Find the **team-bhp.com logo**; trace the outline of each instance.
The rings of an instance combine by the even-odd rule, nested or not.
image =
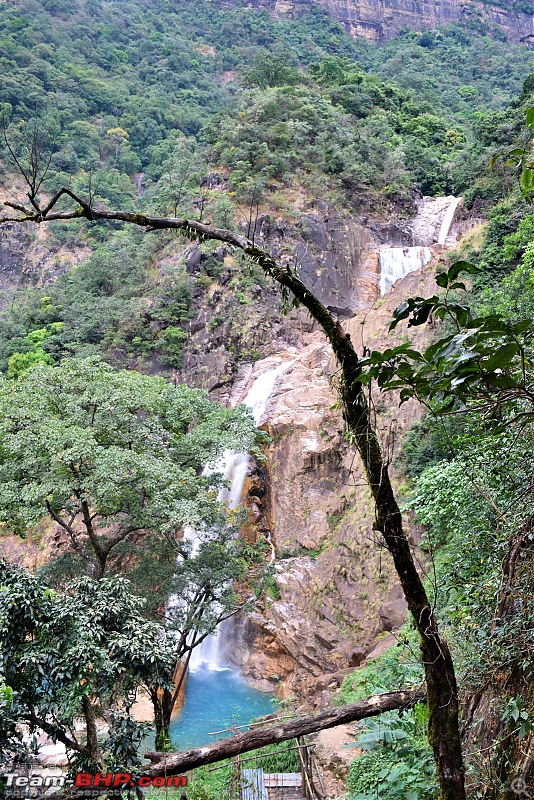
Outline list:
[[[4,789],[16,789],[25,787],[46,788],[55,787],[59,788],[68,787],[75,787],[88,789],[99,788],[110,788],[119,789],[132,788],[137,786],[142,788],[153,787],[187,787],[187,777],[182,775],[164,776],[141,776],[134,778],[128,773],[79,773],[72,779],[64,775],[36,774],[25,776],[14,773],[3,774]]]

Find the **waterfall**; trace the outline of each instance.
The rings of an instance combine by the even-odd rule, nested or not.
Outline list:
[[[380,292],[381,296],[385,295],[396,281],[427,264],[431,259],[431,250],[427,247],[393,247],[382,250],[379,254],[380,266]]]
[[[438,237],[438,244],[445,244],[447,237],[448,237],[457,208],[462,198],[453,197],[444,215]]]
[[[432,255],[429,246],[435,243],[444,245],[450,232],[456,211],[461,199],[453,196],[447,197],[425,198],[419,203],[418,212],[412,223],[412,233],[415,246],[411,247],[390,247],[382,249],[379,253],[380,271],[380,295],[384,296],[395,282],[408,274],[425,266],[431,259]]]
[[[435,243],[443,243],[441,239],[442,231],[447,228],[446,235],[448,235],[454,214],[461,199],[451,196],[434,197],[423,197],[417,204],[417,213],[411,222],[412,236],[412,244],[416,246],[430,246]]]
[[[209,475],[216,472],[223,474],[228,485],[219,492],[218,499],[234,509],[241,503],[244,485],[251,463],[249,454],[226,450],[216,462],[206,465],[202,474]],[[275,368],[262,373],[255,381],[242,402],[251,409],[256,426],[260,424],[277,380],[294,362],[285,361]],[[220,626],[192,651],[189,663],[189,669],[194,672],[203,666],[211,670],[225,669],[221,662],[221,632]],[[192,542],[192,554],[196,555],[200,550],[201,540],[196,530],[189,526],[184,529],[184,538]]]

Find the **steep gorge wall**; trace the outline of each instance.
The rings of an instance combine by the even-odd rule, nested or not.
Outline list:
[[[251,528],[271,539],[277,551],[270,592],[257,605],[253,613],[241,619],[233,633],[228,654],[253,684],[285,696],[293,694],[316,707],[329,704],[333,687],[375,647],[380,636],[399,629],[406,618],[406,604],[390,558],[373,529],[373,506],[358,456],[343,436],[343,422],[335,388],[337,367],[322,331],[301,329],[299,345],[278,341],[268,358],[240,366],[229,401],[237,404],[257,377],[283,361],[293,362],[276,383],[260,425],[271,435],[266,464],[260,465],[251,477],[246,500]],[[387,330],[394,310],[404,297],[433,294],[435,270],[444,269],[446,247],[435,244],[444,214],[452,198],[423,199],[418,204],[418,216],[406,227],[401,220],[344,219],[327,206],[314,213],[314,261],[304,268],[304,280],[322,293],[323,303],[335,308],[342,296],[358,309],[343,322],[359,350],[364,347],[382,349],[405,340],[405,325],[390,335]],[[378,254],[383,247],[406,248],[423,235],[428,238],[432,258],[425,268],[398,280],[385,297],[378,300]],[[415,403],[405,403],[399,410],[397,397],[377,394],[374,399],[378,428],[384,452],[394,466],[405,434],[422,411]],[[459,207],[447,241],[450,246],[478,220]],[[426,326],[410,330],[410,337],[417,348],[424,348],[429,332]],[[408,532],[415,547],[419,541],[419,531],[407,520]],[[284,249],[281,242],[270,239],[269,246],[280,254]],[[354,242],[366,241],[367,247],[353,249]]]
[[[325,9],[333,18],[342,23],[350,34],[377,41],[385,41],[397,35],[403,27],[407,26],[413,30],[424,30],[455,22],[470,21],[481,21],[500,28],[511,42],[525,41],[534,38],[534,14],[518,13],[506,8],[468,0],[315,0],[315,4]],[[266,8],[274,13],[282,15],[292,14],[309,9],[312,3],[308,0],[248,0],[248,6]]]
[[[357,665],[376,644],[378,636],[399,628],[406,618],[406,604],[389,556],[373,529],[373,507],[359,459],[343,437],[343,422],[335,391],[335,362],[322,333],[309,334],[300,349],[288,348],[277,356],[293,359],[293,364],[279,380],[265,413],[264,427],[272,437],[263,474],[267,490],[261,499],[254,496],[254,517],[267,527],[276,546],[275,591],[261,601],[254,613],[241,620],[232,647],[245,676],[259,688],[274,690],[283,696],[294,694],[318,707],[329,703],[332,684],[339,684],[348,670]],[[433,248],[434,260],[423,272],[412,273],[396,284],[391,294],[371,311],[361,313],[345,323],[354,340],[379,348],[393,343],[386,330],[393,311],[403,296],[433,292],[433,276],[442,256],[442,248]],[[393,460],[398,456],[403,436],[421,412],[415,404],[404,404],[399,411],[396,397],[377,395],[378,424],[384,449]],[[250,381],[265,368],[272,368],[272,358],[255,364]],[[414,337],[418,346],[422,346],[428,331],[419,328]],[[420,537],[414,527],[409,532],[415,545]],[[258,495],[256,483],[249,494]]]
[[[233,657],[250,680],[263,689],[274,689],[281,695],[295,694],[316,704],[328,703],[330,688],[373,647],[379,635],[398,628],[405,618],[405,604],[387,552],[379,546],[373,528],[373,510],[359,462],[343,435],[343,423],[335,392],[335,364],[325,339],[302,308],[281,316],[279,291],[271,284],[253,285],[246,298],[237,288],[242,268],[231,252],[220,247],[215,254],[222,267],[209,286],[194,283],[204,255],[195,245],[170,245],[161,252],[158,266],[162,272],[175,269],[184,262],[192,280],[196,310],[190,322],[182,372],[174,377],[191,385],[202,386],[231,406],[241,400],[257,377],[286,359],[294,362],[275,387],[261,424],[271,436],[266,464],[257,466],[247,485],[250,530],[271,537],[278,553],[270,595],[260,602],[252,615],[242,618],[230,643]],[[393,208],[385,217],[350,217],[317,198],[293,221],[265,214],[258,222],[257,238],[281,260],[292,257],[301,277],[335,313],[342,312],[354,342],[376,347],[385,346],[388,320],[403,294],[424,294],[433,290],[432,265],[424,275],[415,272],[393,286],[392,293],[372,306],[377,297],[379,280],[378,252],[383,246],[408,247],[414,242],[414,224],[396,216]],[[400,413],[394,398],[377,398],[382,439],[389,455],[397,454],[402,436],[418,413],[414,406],[404,405]],[[0,262],[8,288],[25,279],[24,250],[8,231],[1,245]],[[419,202],[418,224],[425,220],[434,239],[439,222],[430,212],[436,201]],[[49,257],[46,252],[40,263],[44,273]],[[36,255],[41,252],[41,243],[35,238]]]

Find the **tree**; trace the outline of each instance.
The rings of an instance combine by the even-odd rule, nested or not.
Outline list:
[[[340,395],[348,436],[358,449],[375,503],[376,512],[375,527],[382,535],[386,546],[391,554],[416,628],[420,636],[421,653],[425,671],[429,712],[429,736],[433,751],[443,800],[465,800],[463,763],[459,724],[458,691],[454,666],[448,646],[441,636],[433,608],[417,570],[403,526],[402,516],[389,477],[388,464],[383,458],[377,435],[373,425],[366,392],[362,379],[362,368],[359,357],[348,335],[340,323],[317,299],[287,265],[280,264],[268,253],[246,238],[230,231],[217,229],[196,221],[153,217],[133,212],[100,210],[63,187],[37,212],[18,204],[9,204],[21,213],[14,220],[19,223],[84,218],[91,220],[117,220],[141,226],[151,231],[165,229],[177,230],[192,238],[201,240],[211,239],[225,242],[239,249],[261,267],[265,274],[280,283],[284,296],[294,295],[295,301],[304,305],[326,334],[340,367]],[[57,209],[58,201],[69,196],[77,205],[76,209],[63,211]]]
[[[262,88],[281,86],[299,83],[303,79],[298,71],[291,63],[287,53],[281,52],[269,53],[271,52],[264,52],[257,56],[253,67],[245,71],[244,76],[244,82],[246,86],[254,86]]]
[[[532,203],[534,200],[534,159],[532,155],[532,140],[534,136],[534,107],[528,107],[526,114],[526,134],[524,137],[525,141],[520,143],[520,145],[506,152],[497,154],[493,156],[490,162],[490,169],[500,160],[504,158],[506,166],[513,166],[516,171],[521,193],[528,202]],[[528,96],[528,78],[524,86],[524,94]]]
[[[140,766],[137,749],[147,727],[134,721],[129,712],[141,687],[148,691],[155,685],[163,685],[175,662],[173,637],[160,624],[146,620],[143,600],[131,594],[128,580],[117,577],[96,580],[86,577],[71,583],[65,593],[54,592],[38,578],[15,566],[0,561],[0,747],[4,758],[20,759],[26,753],[18,725],[23,722],[32,733],[39,728],[67,747],[79,768],[116,769]],[[109,727],[109,734],[104,744],[98,740],[97,721],[105,717]],[[84,720],[84,729],[81,733],[74,724],[80,718]]]
[[[58,585],[65,585],[65,575],[85,574],[97,581],[118,573],[131,576],[134,590],[150,598],[150,612],[160,616],[170,593],[178,596],[166,620],[173,631],[175,664],[187,656],[220,622],[238,611],[247,600],[247,577],[254,562],[260,568],[262,557],[261,547],[254,549],[236,537],[236,515],[218,501],[218,491],[225,482],[216,470],[209,476],[201,475],[202,467],[218,458],[225,449],[250,450],[257,434],[252,418],[245,407],[230,410],[212,403],[204,392],[124,370],[117,371],[97,359],[67,359],[57,367],[39,366],[26,370],[17,381],[0,381],[0,478],[3,488],[0,500],[0,517],[8,530],[23,534],[44,520],[53,520],[64,533],[70,558],[60,558],[51,570]],[[169,673],[162,682],[151,687],[160,747],[165,741],[178,690],[171,690]],[[185,526],[194,526],[201,544],[193,550],[191,538],[182,537]],[[239,595],[233,587],[238,580],[242,586]],[[253,583],[261,583],[257,569]]]
[[[132,720],[130,711],[140,687],[151,689],[174,662],[174,644],[164,627],[145,620],[142,600],[132,595],[128,582],[122,578],[95,580],[85,577],[72,583],[65,594],[52,591],[38,578],[15,566],[0,561],[0,751],[5,765],[9,766],[27,756],[28,745],[22,741],[20,722],[32,732],[42,728],[74,754],[71,766],[79,770],[126,771],[132,774],[142,766],[136,752],[147,727]],[[424,698],[424,689],[386,693],[311,717],[296,718],[269,728],[256,729],[177,756],[152,754],[153,766],[141,770],[150,774],[173,774],[256,748],[269,741],[283,741],[318,730],[380,714],[390,709],[410,708]],[[96,720],[103,717],[109,723],[108,737],[99,742]],[[79,717],[85,720],[83,733],[74,725]]]
[[[258,749],[266,745],[284,741],[340,725],[376,716],[391,710],[406,710],[421,702],[424,698],[424,689],[419,688],[414,690],[399,690],[370,696],[362,700],[333,709],[328,709],[316,715],[292,718],[287,721],[278,722],[275,726],[258,726],[249,731],[237,733],[233,736],[215,742],[209,745],[175,754],[151,753],[145,754],[153,763],[146,771],[151,775],[175,774]]]

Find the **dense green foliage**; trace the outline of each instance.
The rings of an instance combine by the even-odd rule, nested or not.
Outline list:
[[[203,392],[182,386],[175,388],[164,380],[126,371],[116,371],[96,359],[66,360],[58,367],[39,366],[28,369],[17,381],[4,380],[0,385],[1,441],[0,469],[3,487],[0,515],[7,530],[23,534],[34,530],[42,520],[52,517],[65,533],[70,552],[55,569],[49,565],[48,571],[57,575],[88,574],[97,578],[118,572],[130,574],[137,592],[147,597],[155,611],[172,591],[181,593],[185,606],[175,609],[176,625],[181,631],[188,627],[189,606],[207,580],[210,585],[210,600],[218,599],[221,611],[236,601],[229,581],[242,576],[247,566],[239,544],[233,541],[232,520],[216,499],[222,478],[216,471],[207,478],[199,474],[206,463],[215,462],[225,448],[250,449],[256,436],[253,422],[243,406],[234,411],[213,404]],[[193,558],[191,543],[177,539],[174,533],[187,525],[209,529],[199,553]],[[199,632],[212,627],[211,612],[206,608],[205,620],[198,614]],[[179,574],[174,576],[177,553],[183,561]],[[211,562],[212,570],[208,577],[206,569]]]
[[[28,164],[26,148],[35,116],[39,121],[38,147],[52,157],[45,190],[67,185],[103,204],[197,217],[224,227],[242,226],[250,202],[292,213],[283,190],[300,185],[310,198],[320,195],[356,208],[381,207],[385,201],[410,211],[414,183],[425,193],[467,192],[466,201],[502,195],[500,172],[488,180],[479,177],[496,141],[508,142],[521,123],[520,109],[503,111],[511,98],[518,93],[529,68],[529,50],[489,37],[473,23],[419,34],[408,31],[382,47],[349,37],[324,11],[314,7],[294,20],[274,19],[262,11],[240,7],[222,9],[209,2],[93,4],[27,1],[0,6],[3,81],[0,90],[10,145],[20,164]],[[30,364],[55,362],[66,356],[104,355],[111,363],[180,369],[189,321],[211,282],[225,269],[215,256],[203,264],[197,276],[175,268],[159,272],[153,266],[167,241],[98,225],[53,225],[48,251],[87,244],[95,253],[87,262],[42,290],[19,292],[0,328],[0,370],[16,376]],[[4,180],[10,183],[14,160],[2,142]],[[210,170],[224,168],[218,187],[204,181]],[[234,289],[250,301],[247,284],[240,280]]]
[[[98,247],[93,255],[77,269],[63,276],[44,290],[31,290],[21,293],[3,321],[0,342],[0,365],[3,370],[15,373],[28,362],[20,363],[20,353],[36,362],[35,336],[44,331],[36,355],[44,351],[49,362],[73,355],[81,357],[105,354],[108,360],[118,364],[130,363],[132,359],[141,360],[152,351],[164,366],[180,367],[184,326],[190,315],[191,290],[186,276],[182,274],[163,275],[158,282],[150,268],[151,260],[161,249],[163,242],[145,237],[138,231],[119,231],[107,242]],[[154,302],[148,299],[157,292],[158,296]],[[176,328],[179,333],[171,336]]]
[[[93,768],[100,757],[111,770],[140,767],[137,749],[148,727],[133,720],[129,713],[140,688],[164,684],[174,665],[174,643],[161,625],[146,620],[143,601],[131,593],[128,581],[122,578],[111,578],[100,581],[82,578],[69,585],[64,593],[54,592],[39,579],[18,568],[2,562],[0,568],[0,763],[11,756],[21,757],[29,746],[23,744],[19,722],[26,722],[31,732],[47,724],[80,745],[74,753],[73,769]],[[95,716],[105,715],[110,724],[110,731],[101,751],[90,746],[91,736],[96,736]],[[86,721],[84,731],[75,732],[74,719]]]
[[[436,796],[435,773],[431,749],[427,740],[427,712],[425,706],[419,705],[402,713],[388,712],[378,718],[360,722],[355,730],[356,738],[351,747],[357,747],[362,751],[352,763],[347,784],[351,800],[364,800],[378,796],[391,800],[403,796],[411,800],[422,800]],[[399,688],[409,688],[419,685],[423,678],[422,669],[417,656],[417,646],[412,630],[406,630],[404,636],[400,635],[398,647],[385,652],[346,678],[337,700],[341,703],[350,703],[376,693]]]
[[[160,179],[180,137],[195,137],[221,107],[235,115],[250,106],[249,90],[238,91],[239,83],[265,89],[309,83],[314,78],[327,85],[319,95],[315,89],[307,99],[310,111],[317,105],[316,119],[325,120],[320,102],[332,102],[333,123],[343,126],[345,136],[362,127],[369,145],[377,134],[387,154],[406,148],[394,157],[427,190],[439,191],[451,182],[443,172],[481,115],[490,117],[490,110],[502,108],[517,91],[529,68],[525,49],[483,36],[484,30],[451,27],[423,34],[407,33],[380,49],[362,40],[355,42],[317,7],[293,21],[273,20],[265,13],[243,8],[221,9],[207,2],[170,5],[162,0],[156,3],[84,4],[41,3],[27,0],[18,5],[4,4],[0,11],[3,79],[0,96],[6,115],[14,118],[11,136],[15,146],[27,119],[38,110],[47,132],[47,144],[54,147],[49,188],[74,178],[74,187],[87,187],[90,169],[92,188],[103,201],[131,203],[135,191],[128,176],[142,171],[148,181]],[[357,120],[377,115],[378,131],[366,130]],[[325,56],[339,65],[323,70],[317,67]],[[293,110],[290,93],[286,102],[299,120],[299,93]],[[313,150],[302,156],[305,166],[314,165]],[[299,151],[299,139],[287,142],[294,153]],[[429,169],[421,169],[421,148]],[[314,116],[303,121],[314,129]],[[335,117],[337,107],[349,115]],[[256,60],[254,69],[243,67]]]
[[[219,500],[219,490],[225,485],[216,463],[225,449],[250,450],[257,435],[253,420],[245,407],[230,410],[211,402],[205,392],[171,384],[161,378],[144,376],[134,371],[118,371],[97,359],[65,359],[59,366],[30,365],[15,379],[0,380],[0,471],[3,490],[0,505],[0,522],[5,532],[26,535],[54,521],[65,538],[59,557],[51,558],[42,572],[48,583],[69,593],[73,577],[87,576],[75,584],[74,592],[98,593],[94,586],[118,592],[111,575],[129,576],[137,612],[158,619],[170,595],[176,599],[167,605],[164,624],[173,632],[162,639],[162,662],[155,663],[158,672],[144,682],[156,707],[161,690],[169,693],[174,666],[223,620],[245,605],[241,593],[261,592],[262,546],[251,547],[235,533],[241,517]],[[55,702],[56,687],[48,685],[45,666],[34,678],[34,688],[50,705]],[[128,721],[116,719],[123,737],[132,737],[132,750],[140,743]],[[104,688],[92,687],[106,713],[115,712]],[[118,702],[133,691],[122,677],[122,694],[109,690]],[[211,475],[200,474],[205,464],[213,464]],[[62,680],[72,683],[73,673],[66,670]],[[21,694],[7,675],[6,686]],[[58,651],[57,658],[69,660],[73,656]],[[194,526],[195,537],[186,535],[187,526]],[[37,581],[41,594],[52,591]],[[64,725],[61,713],[52,725]],[[21,582],[34,580],[20,572]],[[124,624],[126,639],[130,635],[127,619]],[[130,588],[124,584],[124,595],[130,598]],[[97,763],[94,751],[87,756]],[[113,729],[107,747],[114,742]],[[77,594],[72,607],[78,608]],[[115,651],[115,643],[105,645]]]

